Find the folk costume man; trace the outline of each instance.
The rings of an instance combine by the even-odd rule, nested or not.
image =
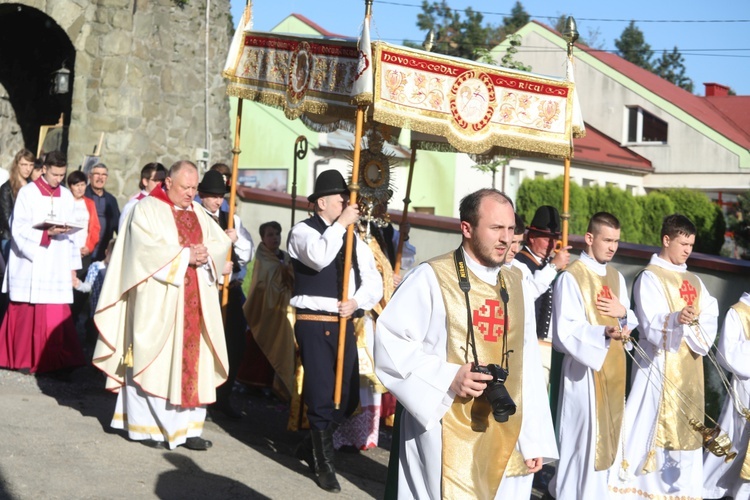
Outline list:
[[[332,436],[338,426],[357,409],[359,388],[358,363],[356,339],[351,321],[347,322],[342,391],[339,409],[335,409],[333,401],[339,331],[339,317],[361,316],[361,311],[370,309],[382,298],[382,282],[370,250],[359,238],[355,238],[355,249],[352,253],[352,269],[348,277],[350,298],[342,299],[345,228],[359,219],[359,213],[357,205],[347,205],[344,196],[349,192],[342,175],[338,171],[330,170],[322,173],[316,181],[314,193],[307,198],[314,206],[315,213],[312,217],[295,225],[289,234],[288,249],[295,271],[294,293],[290,304],[296,308],[295,336],[299,347],[304,373],[303,391],[311,432],[295,453],[314,470],[320,487],[329,491],[340,491],[333,462],[334,450]]]
[[[94,355],[93,363],[108,376],[107,387],[119,392],[112,422],[113,429],[127,429],[130,438],[155,447],[167,445],[171,449],[183,444],[189,449],[206,450],[212,442],[201,438],[207,405],[214,402],[216,390],[227,378],[228,363],[217,286],[219,276],[225,266],[231,240],[197,203],[193,203],[198,184],[198,171],[193,163],[180,161],[171,166],[163,188],[157,187],[134,207],[114,247],[95,316],[100,335]]]
[[[553,305],[553,347],[564,355],[562,366],[557,428],[560,456],[555,475],[549,487],[553,496],[559,500],[608,499],[608,475],[615,461],[624,409],[626,380],[626,350],[631,348],[623,343],[637,323],[631,308],[624,278],[610,263],[616,253],[620,238],[620,224],[616,217],[606,212],[600,212],[591,217],[585,237],[586,249],[577,260],[561,273],[554,286]]]
[[[750,499],[750,454],[748,454],[748,443],[750,439],[750,423],[736,408],[734,398],[727,396],[718,423],[719,427],[726,432],[738,454],[731,462],[727,463],[724,459],[709,452],[704,452],[704,481],[703,498],[712,499],[731,497],[738,499]],[[718,344],[719,360],[733,375],[732,387],[739,400],[739,409],[750,407],[750,293],[745,292],[737,303],[730,308],[726,314]]]
[[[198,187],[200,203],[207,214],[216,222],[232,241],[231,266],[223,271],[218,284],[223,284],[226,274],[230,275],[225,325],[224,329],[229,363],[228,380],[217,389],[216,402],[210,409],[218,411],[231,418],[237,419],[242,417],[242,413],[235,409],[231,403],[231,393],[245,347],[245,334],[247,326],[242,309],[245,299],[241,286],[247,271],[247,264],[252,260],[254,249],[252,238],[242,224],[240,217],[234,213],[234,228],[228,229],[229,213],[220,211],[227,189],[222,173],[210,169],[204,176]]]
[[[533,474],[546,462],[557,458],[557,451],[542,373],[538,343],[535,332],[533,303],[520,272],[503,264],[512,238],[515,221],[512,204],[505,195],[493,189],[484,189],[466,196],[459,204],[463,242],[459,249],[418,266],[402,283],[381,315],[376,328],[375,349],[376,375],[405,408],[399,421],[400,441],[393,445],[398,447],[398,498],[529,498]],[[516,407],[513,414],[506,398],[494,399],[501,416],[496,415],[485,391],[493,376],[473,370],[475,353],[479,366],[494,364],[504,367],[508,373],[503,385]]]
[[[289,401],[294,390],[295,354],[296,349],[293,326],[294,314],[290,304],[294,280],[294,271],[288,254],[280,249],[282,227],[278,222],[272,221],[261,224],[260,229],[261,240],[256,253],[248,296],[243,308],[249,329],[247,336],[248,340],[244,359],[237,377],[241,382],[274,391],[281,400]]]
[[[661,230],[662,246],[658,255],[653,255],[649,264],[636,278],[633,290],[635,310],[639,325],[639,345],[645,353],[645,359],[637,355],[633,368],[632,386],[626,405],[622,440],[624,449],[621,460],[615,462],[620,471],[609,478],[611,498],[701,498],[703,486],[702,461],[702,436],[689,425],[690,419],[704,422],[704,381],[702,357],[706,355],[716,337],[718,309],[717,303],[697,276],[687,270],[686,262],[692,251],[695,240],[696,228],[687,217],[676,214],[665,217]]]
[[[74,368],[86,363],[69,307],[73,300],[73,280],[76,270],[81,269],[81,252],[64,223],[75,221],[73,194],[60,184],[65,178],[67,163],[65,155],[57,150],[46,155],[42,176],[19,189],[13,212],[11,226],[11,249],[3,283],[3,293],[9,293],[10,303],[0,328],[0,366],[37,373]],[[42,226],[44,221],[58,221],[63,224]]]
[[[535,303],[537,336],[541,339],[549,337],[550,331],[550,325],[552,310],[552,284],[558,272],[565,268],[569,262],[570,256],[568,251],[571,247],[562,248],[556,251],[556,244],[561,234],[560,216],[556,208],[549,206],[542,206],[537,209],[528,230],[524,247],[515,257],[519,262],[525,265],[533,276],[532,280],[538,294]]]

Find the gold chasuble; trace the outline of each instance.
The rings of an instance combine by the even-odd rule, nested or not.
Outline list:
[[[738,315],[742,325],[746,340],[750,340],[750,306],[742,302],[739,302],[731,307],[733,308]],[[750,481],[750,453],[746,450],[745,455],[740,473],[740,478],[746,481]],[[750,450],[750,445],[747,449]]]
[[[608,470],[614,462],[617,450],[624,409],[626,374],[626,360],[622,341],[610,339],[610,343],[606,357],[600,370],[593,373],[594,379],[596,414],[596,427],[597,431],[596,442],[595,471]],[[575,279],[581,292],[587,319],[591,325],[612,326],[619,326],[619,319],[602,315],[596,307],[596,301],[599,297],[610,298],[619,297],[619,273],[611,266],[606,266],[606,276],[600,276],[587,267],[581,260],[577,260],[566,269]]]
[[[691,417],[703,423],[704,417],[704,375],[702,357],[691,350],[683,338],[677,352],[668,352],[663,344],[662,351],[665,358],[664,369],[664,381],[658,414],[655,441],[656,446],[669,450],[695,450],[702,447],[703,439],[701,433],[690,428],[689,421]],[[697,277],[693,273],[671,271],[655,265],[650,265],[645,268],[654,274],[662,284],[671,313],[677,312],[689,305],[696,307],[696,316],[700,313],[699,309],[701,285]],[[664,324],[664,343],[666,344],[666,324]],[[696,325],[691,328],[701,328]]]
[[[471,289],[469,293],[479,364],[502,364],[503,338],[506,334],[507,349],[510,353],[508,367],[509,374],[505,384],[509,394],[517,406],[516,413],[502,424],[494,420],[490,404],[484,395],[479,398],[463,398],[456,396],[450,410],[442,418],[442,497],[448,499],[492,499],[495,495],[519,437],[522,419],[522,387],[524,332],[524,307],[520,274],[504,266],[501,272],[509,294],[508,313],[510,319],[506,318],[499,292],[501,283],[492,286],[482,281],[467,268]],[[430,260],[441,290],[447,315],[447,329],[446,358],[449,363],[464,364],[471,360],[467,349],[467,312],[464,292],[459,287],[452,253]]]

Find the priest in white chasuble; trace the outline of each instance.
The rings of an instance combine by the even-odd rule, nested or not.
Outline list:
[[[579,258],[565,269],[556,280],[553,296],[553,346],[563,357],[560,376],[561,383],[556,426],[560,455],[555,474],[548,489],[557,500],[608,499],[608,478],[611,471],[617,472],[620,466],[613,467],[620,442],[627,374],[625,350],[632,347],[624,341],[637,323],[635,315],[630,309],[629,295],[624,278],[610,263],[618,248],[620,237],[620,222],[613,214],[599,211],[590,220],[584,238],[586,248]]]
[[[377,322],[374,352],[376,375],[405,409],[397,423],[401,435],[391,451],[398,454],[398,464],[388,474],[397,474],[398,498],[464,498],[481,499],[530,497],[533,473],[558,456],[536,334],[533,294],[518,268],[503,266],[514,232],[515,218],[511,201],[496,189],[482,189],[465,197],[459,206],[463,240],[459,249],[418,266],[399,286]],[[502,374],[507,373],[504,382],[494,375]]]
[[[67,165],[65,154],[54,150],[45,157],[42,176],[19,190],[11,222],[12,243],[3,283],[3,291],[9,294],[10,304],[0,328],[0,366],[35,373],[64,370],[63,374],[86,363],[69,307],[73,300],[73,278],[75,271],[81,268],[80,250],[71,237],[71,229],[64,224],[74,222],[74,198],[70,191],[61,184],[65,177]]]
[[[108,375],[107,387],[119,392],[112,424],[114,428],[127,430],[130,438],[155,447],[167,446],[171,449],[184,444],[188,449],[206,450],[212,442],[201,438],[207,405],[215,401],[216,387],[226,381],[228,365],[217,283],[219,275],[231,270],[231,261],[226,262],[231,240],[194,199],[198,182],[198,171],[194,164],[181,160],[170,168],[164,186],[156,188],[136,205],[127,218],[113,250],[94,319],[100,334],[94,356],[94,364]]]
[[[698,276],[688,271],[686,263],[693,249],[697,228],[686,216],[674,214],[665,218],[661,230],[662,246],[659,254],[653,254],[649,264],[636,278],[633,289],[634,309],[638,320],[639,344],[645,357],[637,356],[633,366],[632,386],[626,404],[623,428],[622,456],[617,459],[618,474],[609,474],[610,498],[639,498],[688,499],[703,497],[703,436],[689,424],[692,419],[703,423],[705,414],[703,358],[713,345],[717,330],[718,305]]]

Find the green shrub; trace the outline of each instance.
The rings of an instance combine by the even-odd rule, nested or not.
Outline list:
[[[712,202],[704,193],[684,188],[663,190],[662,192],[668,196],[674,204],[675,212],[686,216],[694,223],[697,229],[696,241],[694,251],[718,255],[724,242],[724,234],[727,227],[720,207]]]
[[[653,191],[644,196],[638,196],[636,199],[641,207],[641,243],[654,246],[661,246],[661,240],[660,233],[664,217],[675,212],[675,206],[671,199],[667,194],[657,191]]]
[[[594,186],[586,189],[589,200],[589,218],[594,214],[602,211],[610,213],[616,216],[620,222],[621,226],[621,241],[637,243],[642,242],[642,209],[640,205],[632,194],[619,188],[609,186],[605,187]]]
[[[570,188],[570,215],[569,234],[584,235],[589,219],[595,212],[604,211],[614,214],[622,224],[621,241],[656,246],[661,245],[660,232],[663,218],[673,213],[680,213],[691,219],[697,228],[695,251],[718,255],[723,247],[726,224],[722,210],[703,193],[686,189],[668,189],[651,192],[644,196],[635,196],[617,187],[581,187],[571,181]],[[543,205],[551,205],[561,210],[563,177],[548,180],[541,178],[524,180],[519,188],[516,201],[516,209],[529,224],[537,208]]]

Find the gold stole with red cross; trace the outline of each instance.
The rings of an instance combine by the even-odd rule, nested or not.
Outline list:
[[[703,440],[701,434],[690,427],[689,421],[692,417],[700,422],[704,421],[704,377],[702,356],[692,351],[683,338],[677,352],[669,352],[662,346],[665,358],[664,381],[658,415],[655,445],[668,450],[695,450],[701,448]],[[654,274],[662,285],[671,313],[680,311],[689,304],[696,308],[696,317],[699,313],[700,295],[701,288],[699,279],[693,273],[672,271],[655,265],[650,265],[645,268]],[[666,340],[666,330],[664,334]]]
[[[510,320],[504,316],[503,304],[499,294],[500,279],[495,287],[487,284],[468,271],[471,288],[469,293],[478,358],[481,364],[502,364],[503,336],[507,335],[507,349],[512,352],[509,357],[508,376],[505,385],[518,410],[503,424],[494,420],[489,403],[484,395],[479,398],[463,398],[456,396],[450,409],[442,419],[442,498],[459,498],[492,499],[495,495],[519,436],[522,418],[522,389],[524,326],[524,310],[521,274],[503,266],[502,272],[509,296],[508,313]],[[430,260],[441,290],[447,316],[446,358],[448,362],[462,365],[471,359],[467,352],[467,312],[464,292],[459,287],[452,253]]]
[[[610,340],[609,348],[601,369],[593,372],[594,378],[597,438],[596,443],[595,470],[600,471],[609,469],[615,461],[624,409],[626,374],[625,354],[622,341]],[[579,259],[565,269],[576,281],[582,294],[587,320],[591,325],[618,326],[620,320],[607,316],[603,316],[596,307],[596,302],[599,297],[612,298],[619,297],[619,273],[611,266],[606,266],[606,276],[600,276],[594,272]]]
[[[184,281],[184,320],[182,364],[181,402],[180,407],[193,408],[200,405],[198,390],[198,374],[201,334],[201,303],[196,268],[188,265]],[[194,211],[188,210],[177,210],[173,210],[180,246],[185,247],[203,242],[202,228]]]
[[[731,307],[733,308],[738,315],[742,325],[744,334],[746,339],[750,341],[750,306],[743,302],[739,302]],[[745,455],[739,477],[746,481],[750,481],[750,453],[748,453],[750,446],[749,446],[745,453]]]

